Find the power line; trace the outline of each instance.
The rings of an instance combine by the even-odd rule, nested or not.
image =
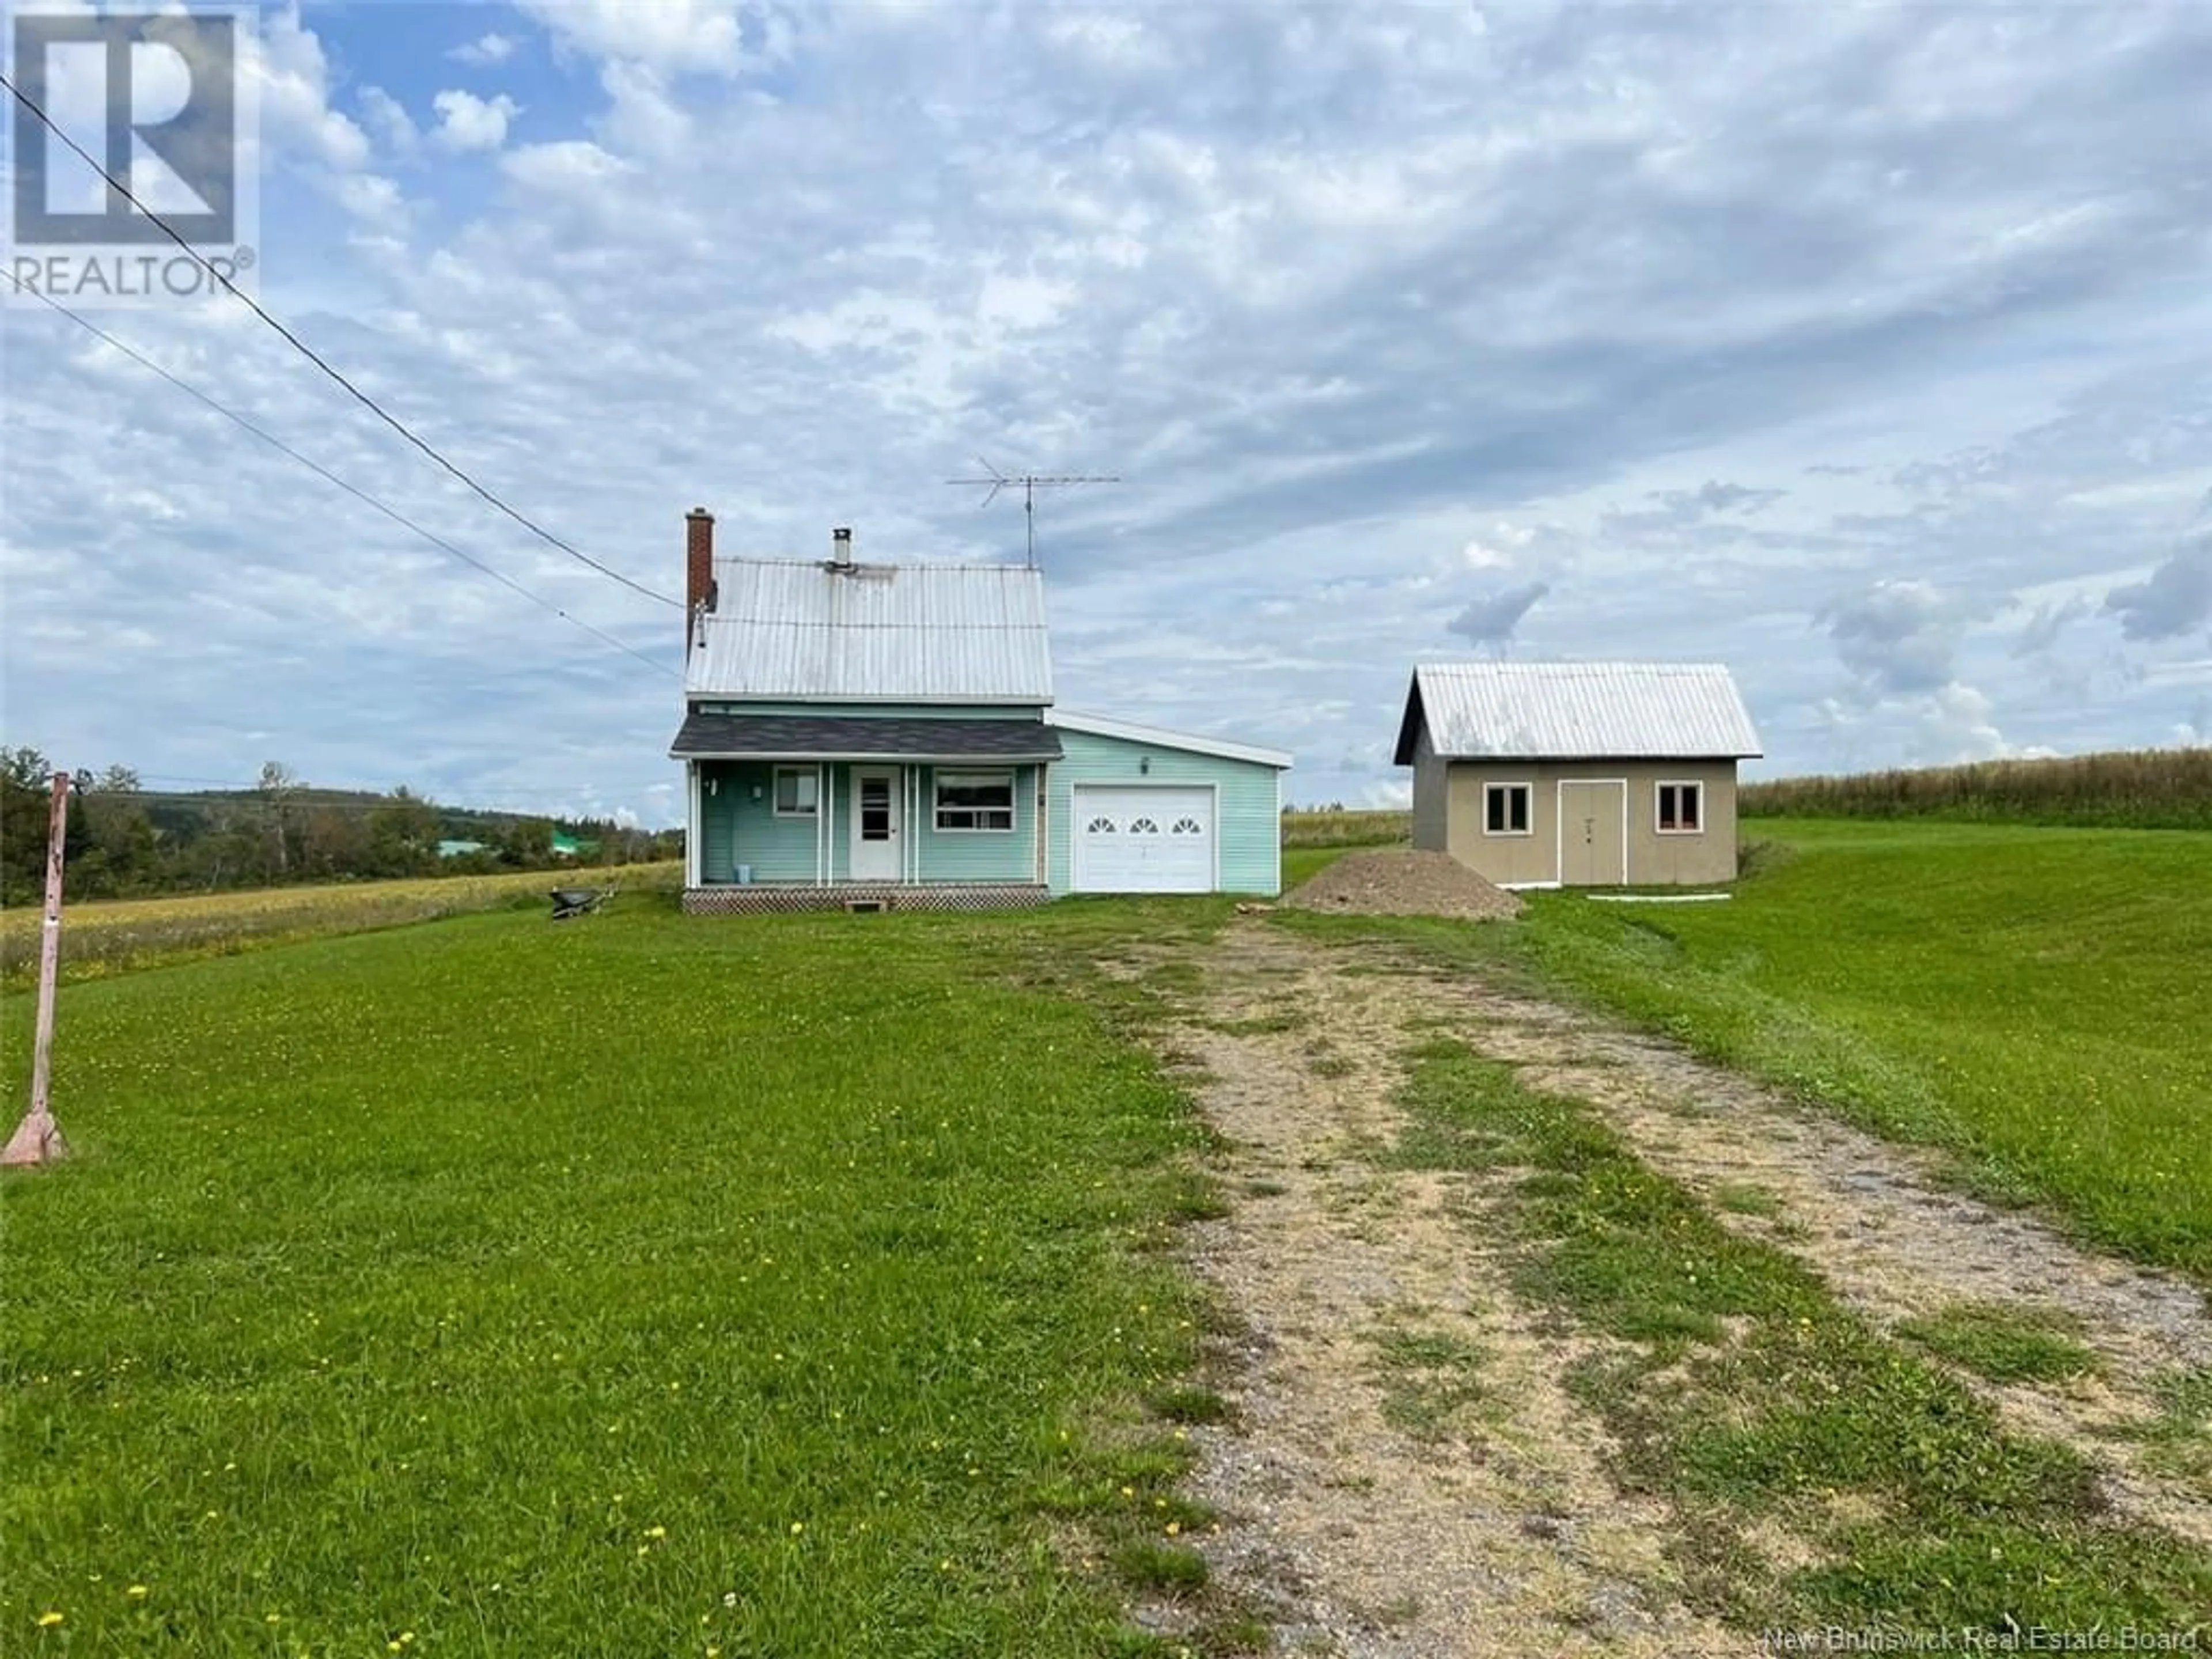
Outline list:
[[[647,586],[585,553],[514,507],[475,479],[390,413],[242,289],[170,224],[134,195],[4,74],[0,74],[0,85],[102,178],[107,185],[158,228],[224,289],[374,415],[489,504],[562,552],[643,596],[681,610],[684,603],[672,596]]]
[[[18,291],[29,293],[52,309],[220,415],[441,550],[489,576],[523,598],[589,633],[604,642],[663,673],[677,673],[669,665],[648,656],[531,590],[497,568],[447,541],[338,475],[50,296],[17,283]]]

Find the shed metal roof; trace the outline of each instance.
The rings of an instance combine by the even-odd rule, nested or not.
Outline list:
[[[694,713],[687,717],[672,744],[672,759],[744,759],[1045,762],[1061,758],[1063,748],[1054,731],[1036,720],[955,720],[904,717],[819,717],[803,715],[736,715]]]
[[[1042,573],[1017,566],[861,564],[721,559],[714,562],[715,605],[703,618],[703,641],[688,653],[685,689],[689,696],[738,698],[1047,704],[1053,696]]]
[[[1418,732],[1425,719],[1431,748],[1445,758],[1595,759],[1757,757],[1760,741],[1728,669],[1718,665],[1620,662],[1466,662],[1419,665],[1414,670],[1397,745],[1396,763],[1412,763]]]

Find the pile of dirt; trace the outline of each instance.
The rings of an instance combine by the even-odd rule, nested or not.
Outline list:
[[[1282,902],[1292,908],[1345,914],[1432,915],[1466,920],[1510,919],[1523,908],[1520,898],[1497,887],[1445,853],[1426,851],[1391,851],[1352,854],[1337,860],[1286,896]]]

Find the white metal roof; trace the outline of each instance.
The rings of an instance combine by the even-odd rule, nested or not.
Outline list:
[[[1621,662],[1485,662],[1422,664],[1415,668],[1398,744],[1397,763],[1411,763],[1418,724],[1425,718],[1431,749],[1446,758],[1510,758],[1518,759],[1755,757],[1761,753],[1759,739],[1728,670],[1719,665]]]
[[[1282,769],[1291,769],[1294,757],[1287,751],[1191,734],[1100,716],[1056,711],[1049,717],[1053,726],[1076,732],[1112,738],[1164,749],[1240,760]]]
[[[1041,572],[1015,566],[864,564],[717,559],[714,565],[717,602],[703,621],[703,641],[688,653],[685,690],[693,696],[865,702],[1050,703],[1052,683]]]

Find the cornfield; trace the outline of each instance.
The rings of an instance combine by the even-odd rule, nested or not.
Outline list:
[[[77,905],[64,911],[60,975],[65,983],[319,937],[382,928],[467,913],[539,903],[562,878],[542,871],[509,874],[355,883]],[[16,907],[0,915],[0,987],[16,988],[36,979],[41,912],[36,907]],[[570,872],[568,884],[672,890],[682,883],[682,865],[663,862]]]
[[[1332,808],[1287,811],[1282,816],[1282,844],[1285,848],[1370,846],[1408,842],[1411,833],[1411,815],[1405,811],[1372,811]]]
[[[2106,752],[2063,758],[1980,762],[1952,767],[1782,780],[1747,784],[1740,792],[1740,811],[1743,817],[1929,817],[1960,820],[2105,828],[2212,829],[2212,746],[2183,749]]]

